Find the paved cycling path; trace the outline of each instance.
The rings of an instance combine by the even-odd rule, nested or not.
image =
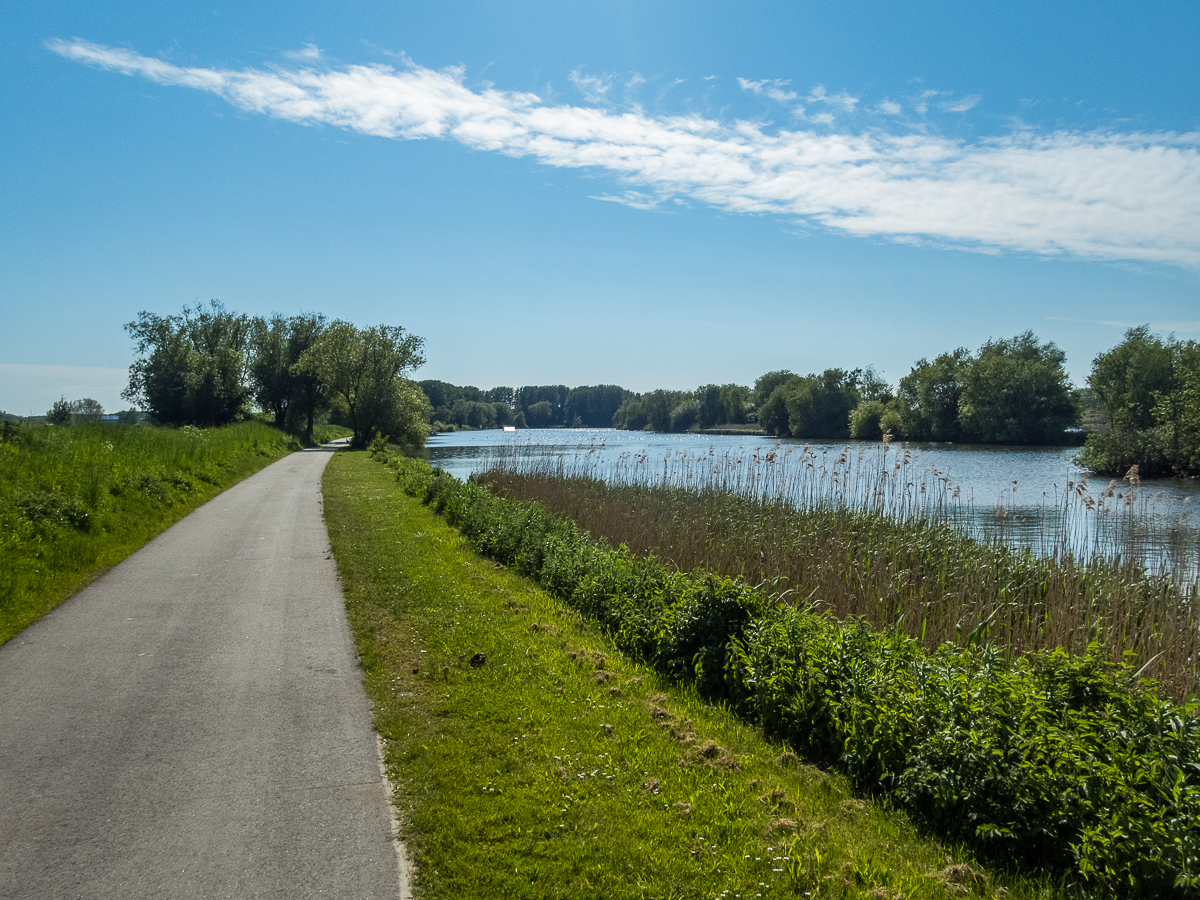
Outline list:
[[[391,898],[409,894],[395,843],[388,794],[322,513],[320,479],[332,449],[318,448],[293,454],[219,495],[0,649],[0,898]]]

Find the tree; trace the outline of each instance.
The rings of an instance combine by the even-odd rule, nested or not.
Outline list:
[[[697,405],[697,413],[696,424],[703,429],[712,428],[724,420],[724,410],[721,403],[721,391],[719,385],[713,384],[700,386],[695,393],[695,398]]]
[[[782,387],[786,391],[784,403],[788,413],[788,427],[791,435],[797,437],[823,439],[845,438],[849,436],[849,420],[851,411],[858,405],[860,398],[857,384],[858,370],[850,373],[840,369],[827,369],[820,375],[812,374]]]
[[[424,339],[404,332],[402,327],[383,325],[362,329],[343,321],[334,321],[301,356],[297,370],[311,373],[320,379],[345,407],[347,419],[353,431],[352,446],[364,447],[379,433],[405,445],[422,445],[426,436],[430,408],[428,400],[420,387],[402,376],[425,362],[421,352]]]
[[[583,427],[604,428],[612,426],[614,414],[631,394],[618,385],[597,385],[595,386],[580,386],[571,390],[567,396],[564,405],[563,421],[573,423],[578,420]]]
[[[673,407],[670,420],[670,431],[677,433],[682,433],[688,431],[697,424],[701,413],[700,403],[693,397],[688,397]]]
[[[1150,333],[1148,324],[1129,329],[1120,344],[1095,358],[1088,381],[1095,395],[1104,407],[1109,425],[1113,430],[1144,430],[1155,426],[1154,411],[1156,397],[1175,392],[1180,386],[1174,362],[1171,344]]]
[[[1065,429],[1080,422],[1080,409],[1064,368],[1065,354],[1052,342],[1040,343],[1030,330],[1011,339],[988,341],[963,372],[959,409],[959,420],[964,433],[969,439],[979,443],[1044,445],[1062,442]]]
[[[752,395],[753,402],[760,409],[767,403],[777,387],[796,380],[800,377],[787,370],[776,370],[760,376],[755,383]]]
[[[678,400],[676,396],[677,392],[659,389],[642,396],[643,408],[652,431],[662,433],[670,433],[672,424],[672,413]]]
[[[251,345],[250,380],[258,405],[274,416],[276,425],[280,427],[304,425],[308,436],[312,436],[313,421],[320,409],[328,405],[329,397],[324,384],[316,375],[296,367],[305,351],[314,344],[326,328],[325,317],[319,313],[309,312],[286,318],[277,313],[269,319],[255,318],[251,327]]]
[[[247,374],[248,352],[251,323],[249,317],[229,312],[215,299],[207,306],[185,307],[181,315],[161,316],[145,311],[125,327],[134,339],[137,352],[144,355],[130,366],[129,384],[122,397],[148,410],[154,421],[164,424],[208,427],[229,423],[245,413],[250,394]]]
[[[57,425],[65,425],[70,423],[71,419],[71,406],[70,402],[65,400],[65,397],[61,397],[59,401],[55,401],[51,408],[46,412],[46,418],[49,423]]]
[[[923,357],[900,382],[898,396],[903,425],[903,434],[906,439],[921,441],[953,442],[962,440],[962,431],[959,419],[959,403],[962,391],[962,376],[972,357],[964,347],[949,353],[940,354],[932,363]]]
[[[525,409],[527,425],[532,428],[546,428],[553,424],[554,414],[554,409],[551,401],[540,401],[531,405]]]
[[[723,411],[725,424],[740,424],[745,422],[747,412],[746,408],[750,393],[749,389],[741,385],[733,384],[727,384],[720,387],[720,400]]]
[[[97,401],[91,398],[83,398],[70,403],[70,417],[72,422],[88,422],[97,423],[102,420],[104,413],[102,405]]]
[[[540,386],[524,386],[515,392],[515,406],[525,413],[531,427],[546,427],[565,423],[564,407],[571,390],[565,385],[542,385]],[[529,407],[539,402],[548,402],[551,407],[551,415],[545,426],[535,426],[529,415]]]
[[[786,436],[790,434],[786,401],[792,381],[776,385],[765,401],[759,404],[758,415],[758,421],[761,428],[768,434],[778,436]],[[800,381],[799,377],[793,375],[796,384]]]
[[[614,413],[612,421],[612,427],[622,430],[640,431],[645,429],[650,422],[641,399],[636,396],[625,401]]]
[[[879,440],[883,434],[882,421],[883,417],[887,411],[886,405],[879,400],[864,399],[855,408],[850,415],[849,428],[849,436],[856,440]]]
[[[299,369],[297,365],[303,353],[317,341],[327,326],[326,317],[317,313],[303,313],[287,318],[275,313],[268,321],[258,317],[253,322],[251,332],[252,359],[248,369],[256,400],[264,410],[271,412],[278,427],[305,425],[307,435],[312,436],[315,416],[329,402],[325,384],[314,373]]]
[[[1121,476],[1136,464],[1142,477],[1175,474],[1188,475],[1200,472],[1200,344],[1160,338],[1150,333],[1147,325],[1128,330],[1122,343],[1095,358],[1088,383],[1104,409],[1108,433],[1091,433],[1077,461],[1100,474]]]

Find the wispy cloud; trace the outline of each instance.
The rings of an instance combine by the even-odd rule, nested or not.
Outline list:
[[[797,99],[797,93],[786,89],[790,81],[777,79],[753,81],[739,77],[737,81],[742,90],[766,97],[779,102],[788,102]]]
[[[569,73],[568,77],[588,102],[595,103],[604,103],[608,101],[608,94],[614,84],[614,78],[610,75],[594,75],[582,73],[578,70],[574,70]]]
[[[945,102],[939,105],[941,108],[947,111],[959,113],[967,112],[976,106],[982,98],[982,94],[977,93],[962,98],[958,100]]]
[[[811,103],[823,103],[829,105],[841,107],[848,112],[852,112],[859,103],[859,98],[853,96],[844,91],[834,95],[829,95],[823,85],[817,85],[805,99]]]
[[[1110,320],[1090,319],[1074,317],[1046,316],[1046,320],[1057,321],[1075,322],[1119,328],[1126,330],[1148,324],[1152,332],[1161,334],[1194,333],[1200,333],[1200,321],[1187,321],[1137,322],[1130,320]]]
[[[322,52],[317,45],[310,43],[304,43],[300,50],[288,52],[284,54],[289,58],[302,61],[314,61],[321,58]]]
[[[650,210],[658,207],[663,198],[649,195],[642,192],[630,190],[617,195],[593,195],[592,199],[608,202],[613,202],[644,210]]]
[[[216,94],[239,108],[306,125],[326,125],[399,140],[439,138],[548,165],[604,171],[645,192],[604,197],[635,205],[680,196],[734,212],[780,214],[854,235],[901,240],[921,239],[992,252],[1005,249],[1048,255],[1067,254],[1085,258],[1152,261],[1200,269],[1200,134],[1021,131],[971,142],[921,132],[775,129],[753,122],[549,104],[534,94],[466,86],[462,69],[436,71],[410,63],[403,69],[380,65],[225,70],[180,66],[125,50],[76,40],[49,42],[50,49],[66,58],[164,84],[186,86]],[[860,100],[845,94],[829,95],[821,87],[804,99],[851,111]],[[578,80],[601,98],[609,88],[576,73]],[[758,82],[762,89],[786,91],[786,82]]]

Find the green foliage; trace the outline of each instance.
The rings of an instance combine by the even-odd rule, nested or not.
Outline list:
[[[311,436],[316,415],[328,405],[327,387],[314,373],[297,368],[301,355],[316,342],[327,326],[325,316],[315,313],[303,313],[289,318],[276,314],[267,320],[259,318],[253,320],[251,334],[252,357],[249,368],[249,375],[255,398],[261,407],[272,414],[277,427],[304,428]]]
[[[614,415],[628,397],[632,397],[632,393],[617,385],[598,385],[594,386],[581,386],[571,389],[564,404],[563,424],[593,428],[605,428],[612,427]]]
[[[883,435],[882,420],[888,408],[881,400],[862,400],[850,414],[849,437],[855,440],[879,440]]]
[[[363,329],[343,321],[333,321],[300,357],[295,370],[313,374],[344,404],[353,433],[352,444],[359,447],[367,445],[379,432],[406,446],[422,446],[425,440],[430,409],[428,399],[419,387],[402,376],[423,363],[423,339],[406,333],[400,326],[381,325]]]
[[[527,425],[532,428],[543,428],[548,427],[553,424],[553,417],[554,413],[553,406],[549,401],[539,401],[526,408],[525,412]]]
[[[1030,330],[1010,340],[988,341],[962,373],[962,390],[959,401],[959,420],[969,440],[980,443],[1042,445],[1062,442],[1065,429],[1079,423],[1080,412],[1064,369],[1065,354],[1050,341],[1041,345]]]
[[[791,376],[790,380],[775,386],[764,402],[758,405],[758,422],[760,426],[767,434],[779,436],[786,436],[790,434],[789,421],[789,415],[786,402],[791,387],[802,380],[797,376]]]
[[[1028,331],[1013,338],[986,342],[975,357],[963,348],[939,356],[932,362],[922,358],[900,382],[898,396],[902,426],[899,431],[905,439],[924,441],[958,441],[994,444],[1062,444],[1065,429],[1080,422],[1080,407],[1064,370],[1065,355],[1051,342],[1039,343],[1035,335]]]
[[[754,404],[761,409],[768,401],[778,387],[798,379],[795,374],[787,370],[776,370],[765,374],[757,379],[753,388],[752,397]]]
[[[104,412],[102,405],[97,401],[91,398],[83,398],[70,403],[70,421],[76,423],[99,423],[102,419]]]
[[[700,405],[696,399],[690,397],[683,400],[672,408],[670,419],[670,431],[674,433],[684,433],[696,426],[700,417]]]
[[[129,385],[121,396],[147,410],[155,421],[161,424],[212,427],[230,423],[245,414],[251,395],[247,377],[252,322],[249,317],[229,312],[215,299],[209,306],[186,307],[178,316],[161,316],[144,311],[124,327],[134,339],[137,352],[143,356],[130,366]]]
[[[832,439],[849,437],[849,420],[851,411],[858,405],[861,395],[858,388],[858,371],[849,372],[839,369],[828,369],[820,375],[809,375],[782,388],[785,392],[784,403],[788,413],[788,432],[795,437],[805,438]]]
[[[46,412],[46,419],[48,423],[55,425],[67,425],[71,420],[71,404],[63,396],[57,401],[55,401],[51,408]]]
[[[908,375],[901,379],[898,394],[903,414],[902,434],[906,439],[920,441],[955,442],[962,440],[962,429],[958,417],[963,374],[970,362],[970,354],[964,347],[950,353],[941,354],[932,363],[925,359],[919,360]]]
[[[1073,657],[1056,650],[1008,659],[986,645],[986,626],[931,653],[897,631],[875,631],[858,620],[837,621],[805,603],[786,604],[734,581],[672,572],[659,561],[592,543],[571,523],[548,514],[539,504],[500,500],[481,485],[461,483],[414,460],[391,459],[402,487],[443,514],[479,552],[539,581],[544,588],[598,621],[625,652],[653,663],[670,678],[688,680],[813,759],[839,766],[861,789],[884,794],[931,829],[968,843],[990,858],[1060,873],[1087,893],[1123,896],[1194,896],[1200,887],[1200,725],[1191,708],[1179,709],[1159,698],[1127,665],[1105,662],[1095,650]]]
[[[1087,442],[1077,462],[1103,475],[1122,476],[1136,465],[1141,477],[1200,474],[1200,344],[1161,339],[1151,334],[1147,325],[1129,330],[1121,344],[1095,358],[1089,382],[1097,400],[1103,405],[1109,431],[1089,434]]]

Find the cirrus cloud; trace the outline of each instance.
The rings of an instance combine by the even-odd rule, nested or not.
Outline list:
[[[165,84],[211,92],[240,109],[306,125],[325,125],[385,138],[453,140],[474,149],[534,159],[545,165],[607,172],[636,189],[599,198],[647,208],[666,198],[688,198],[731,212],[784,215],[855,236],[902,240],[923,240],[990,252],[1005,250],[1096,259],[1147,261],[1200,270],[1200,134],[1020,130],[970,142],[927,133],[868,128],[857,132],[778,128],[748,121],[547,104],[535,94],[466,86],[462,69],[433,70],[410,63],[403,70],[384,65],[272,67],[233,70],[185,66],[77,39],[49,41],[47,47],[68,59]],[[818,88],[802,99],[853,110],[859,99]],[[739,81],[744,90],[788,96],[784,81]],[[599,101],[608,84],[575,78]],[[962,112],[978,101],[974,95],[949,106]],[[893,115],[898,106],[885,99],[878,108]]]

